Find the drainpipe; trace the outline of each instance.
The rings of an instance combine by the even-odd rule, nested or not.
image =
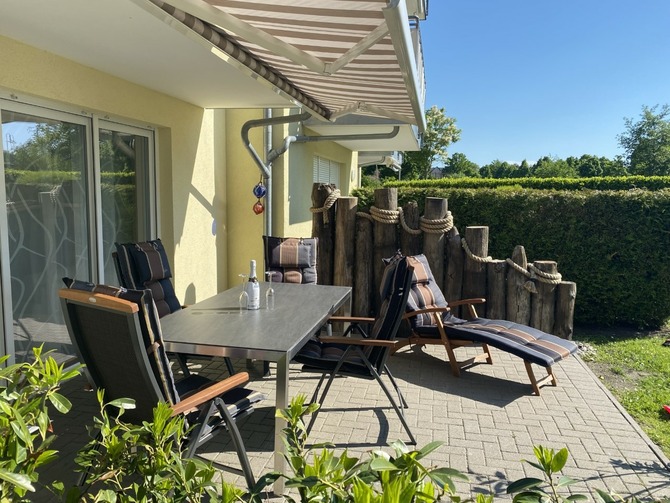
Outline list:
[[[265,164],[269,172],[267,179],[266,209],[265,216],[265,235],[270,236],[272,235],[272,213],[273,215],[272,207],[273,198],[272,183],[272,163],[269,159],[269,153],[272,147],[272,142],[273,128],[271,124],[267,124],[265,127],[265,134],[264,151],[266,154],[266,160]],[[268,108],[264,110],[264,119],[267,120],[272,118],[272,108]]]

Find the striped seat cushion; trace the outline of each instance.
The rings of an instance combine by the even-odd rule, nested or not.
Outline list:
[[[440,288],[437,284],[434,278],[426,257],[424,254],[407,257],[408,262],[414,269],[410,294],[407,306],[407,312],[411,312],[429,308],[447,308],[448,304]],[[434,325],[434,315],[430,314],[422,314],[409,318],[412,328]],[[443,320],[448,320],[452,315],[447,311],[443,316]]]
[[[181,304],[177,298],[171,280],[172,274],[165,250],[160,239],[136,243],[115,243],[121,277],[119,279],[121,286],[131,289],[150,289],[156,306],[161,317],[181,309]]]
[[[278,282],[310,284],[317,284],[317,252],[318,238],[288,238],[268,236],[263,236],[264,246],[265,272],[272,272],[273,281]]]
[[[479,318],[468,321],[461,320],[457,323],[444,323],[445,332],[449,338],[466,340],[479,343],[484,343],[510,353],[530,362],[541,366],[548,367],[576,352],[578,346],[572,342],[534,328],[505,320],[493,320]],[[436,326],[419,327],[415,331],[425,337],[431,337],[440,338]]]

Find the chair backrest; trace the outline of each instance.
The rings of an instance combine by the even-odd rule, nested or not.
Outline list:
[[[407,311],[410,312],[428,308],[446,308],[448,304],[439,286],[436,282],[425,255],[408,256],[407,259],[413,270],[410,295],[407,304]],[[409,318],[410,323],[413,328],[425,326],[436,325],[431,314],[422,314]]]
[[[153,407],[160,401],[175,403],[180,400],[163,346],[160,325],[149,291],[134,291],[68,280],[69,287],[59,291],[65,322],[81,362],[85,364],[94,385],[105,390],[105,401],[121,398],[133,398],[137,407],[127,411],[125,417],[132,422],[151,420]]]
[[[150,289],[160,317],[164,316],[181,309],[181,302],[177,299],[171,279],[172,275],[170,265],[163,245],[160,239],[150,241],[131,243],[115,243],[116,251],[113,256],[119,282],[122,287],[139,290]]]
[[[317,252],[318,238],[290,238],[267,236],[263,236],[264,248],[264,263],[266,272],[272,272],[273,281],[290,283],[317,284]]]
[[[408,302],[414,269],[407,257],[397,256],[390,260],[383,273],[382,286],[385,290],[380,309],[370,334],[370,338],[382,340],[395,340]],[[381,372],[390,354],[390,348],[373,347],[368,355],[368,360],[377,370]]]

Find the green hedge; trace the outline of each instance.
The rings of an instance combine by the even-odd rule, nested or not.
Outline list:
[[[442,188],[487,188],[510,187],[536,189],[563,190],[581,190],[585,189],[600,190],[622,190],[639,189],[658,190],[670,187],[670,176],[626,176],[622,177],[594,177],[572,178],[536,178],[532,177],[518,178],[447,178],[424,180],[390,181],[385,183],[385,187]]]
[[[81,173],[77,171],[63,171],[55,170],[43,171],[11,169],[5,170],[6,182],[24,185],[56,185],[67,181],[78,180],[81,178]],[[103,172],[100,174],[102,183],[125,184],[131,183],[135,176],[133,172]]]
[[[422,207],[427,196],[447,198],[456,225],[462,234],[466,226],[487,225],[490,229],[489,255],[502,259],[509,257],[516,245],[524,245],[529,260],[556,260],[564,279],[577,282],[576,321],[603,325],[626,324],[648,327],[658,327],[670,319],[670,189],[655,191],[636,190],[622,191],[561,191],[470,189],[424,189],[402,188],[398,190],[399,206],[413,199]],[[356,194],[362,207],[370,206],[374,192],[360,189]]]

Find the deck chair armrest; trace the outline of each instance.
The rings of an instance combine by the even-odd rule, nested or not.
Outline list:
[[[374,323],[375,318],[365,317],[341,316],[331,316],[328,320],[329,322],[362,323]]]
[[[386,347],[390,347],[392,348],[396,346],[397,341],[393,340],[394,341],[387,340],[358,338],[331,336],[329,337],[321,338],[321,342],[334,343],[348,345],[367,346]]]
[[[476,304],[482,304],[486,303],[486,298],[471,298],[469,299],[464,299],[453,301],[449,301],[449,305],[453,307],[458,306],[466,306],[468,311],[469,316],[473,319],[478,317],[476,310],[474,306]]]
[[[214,383],[201,390],[176,404],[171,407],[173,416],[194,410],[199,406],[219,396],[232,389],[245,384],[249,381],[249,374],[246,372],[240,372],[228,378]]]
[[[413,311],[404,313],[403,318],[408,319],[420,315],[424,314],[437,313],[444,313],[450,311],[450,307],[434,307],[430,308],[426,308]]]

